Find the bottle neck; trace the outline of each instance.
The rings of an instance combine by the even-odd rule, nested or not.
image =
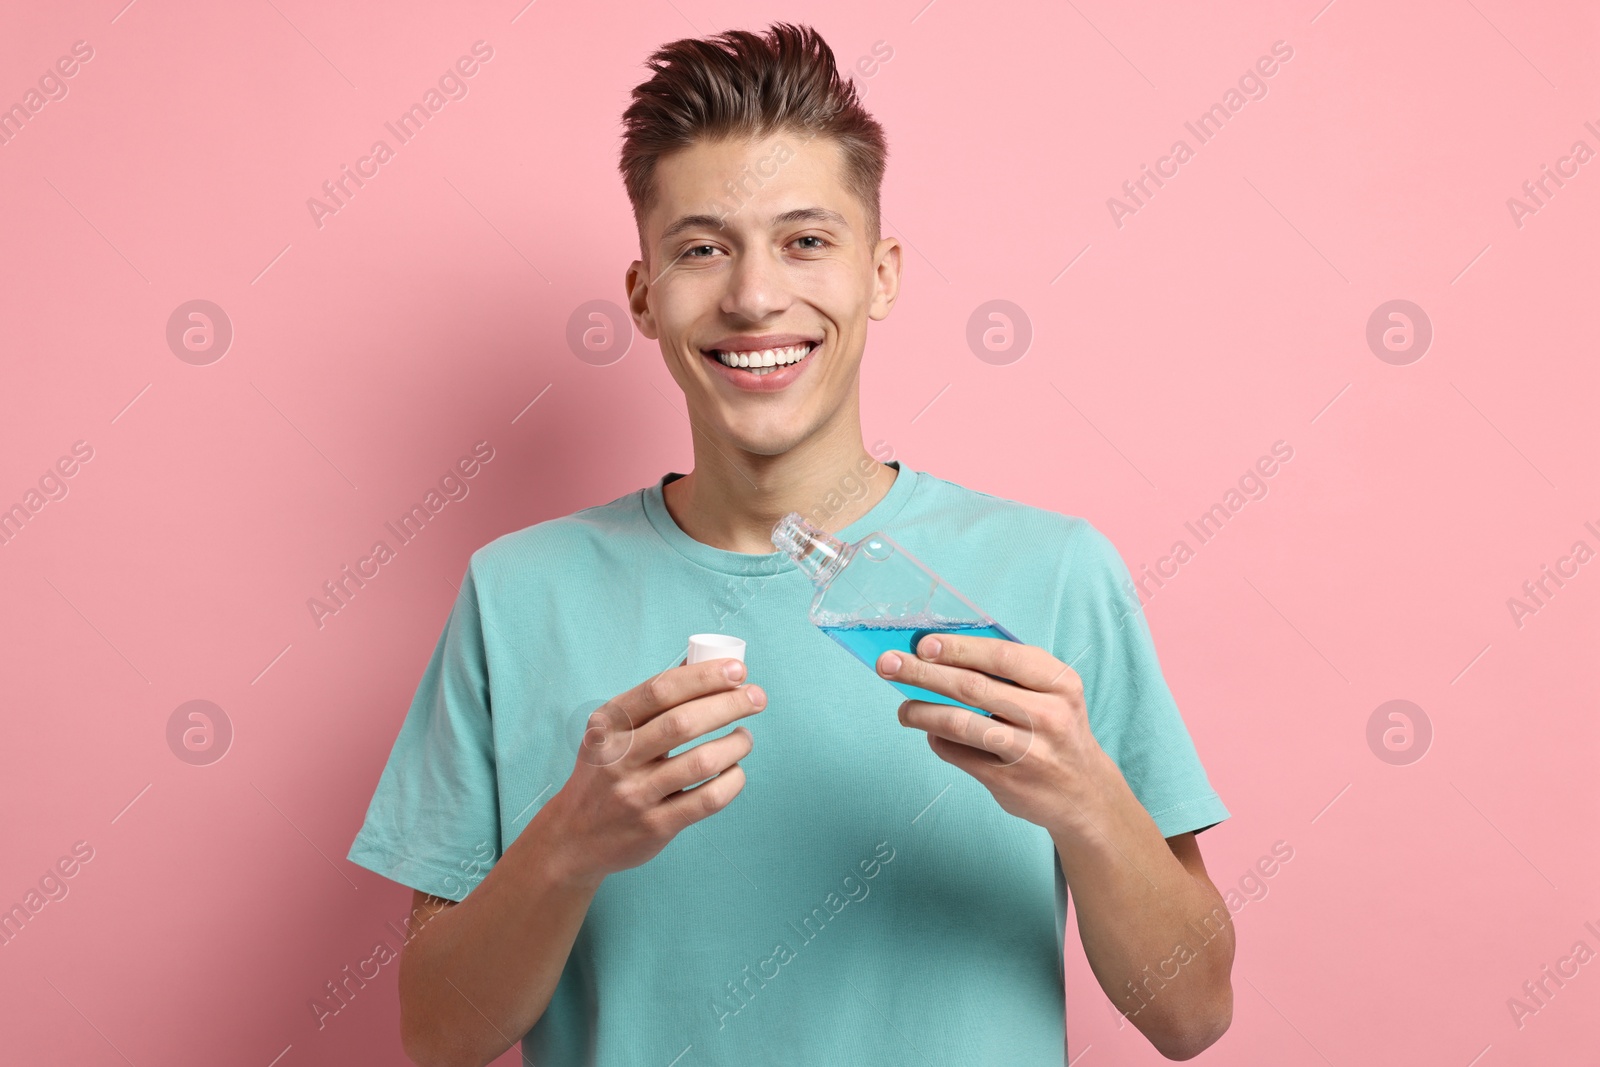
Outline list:
[[[772,543],[793,560],[796,565],[816,585],[826,584],[847,560],[849,545],[806,521],[796,511],[783,516],[774,527],[771,537]]]

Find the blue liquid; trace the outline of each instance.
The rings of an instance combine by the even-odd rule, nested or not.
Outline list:
[[[896,627],[860,622],[848,625],[818,627],[868,667],[876,676],[892,685],[909,699],[957,706],[988,717],[989,713],[948,696],[916,686],[882,678],[877,671],[877,661],[885,651],[894,650],[916,660],[915,646],[926,634],[945,633],[1004,639],[1020,643],[1019,639],[997,624],[982,626],[966,623],[926,623],[922,625]]]

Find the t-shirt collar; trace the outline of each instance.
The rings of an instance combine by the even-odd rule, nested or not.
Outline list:
[[[664,502],[664,488],[668,481],[684,475],[669,471],[653,485],[641,490],[643,510],[650,524],[665,542],[689,560],[709,569],[734,575],[774,575],[787,571],[802,573],[784,553],[777,551],[761,554],[742,553],[715,547],[696,540],[681,529],[671,515]],[[898,472],[885,495],[863,515],[833,535],[847,543],[853,542],[889,524],[901,510],[915,489],[917,473],[900,460],[884,463]],[[830,501],[803,515],[813,522],[826,515]],[[841,488],[838,495],[840,501],[848,500],[848,493]]]

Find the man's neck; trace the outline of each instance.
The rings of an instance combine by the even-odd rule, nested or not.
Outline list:
[[[702,440],[696,436],[696,460],[692,473],[668,483],[662,492],[667,509],[676,523],[689,536],[712,547],[747,554],[763,554],[775,551],[769,537],[774,524],[785,514],[793,510],[830,533],[846,527],[864,515],[886,495],[898,471],[879,462],[865,450],[857,430],[852,447],[842,447],[837,443],[814,442],[778,456],[757,456],[725,446],[702,449]]]

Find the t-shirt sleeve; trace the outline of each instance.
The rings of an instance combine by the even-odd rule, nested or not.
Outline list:
[[[460,901],[479,883],[499,858],[501,835],[489,681],[477,586],[469,565],[448,620],[429,661],[347,858],[388,878],[439,897]]]
[[[1061,611],[1064,624],[1057,655],[1082,677],[1090,729],[1119,770],[1164,837],[1204,830],[1229,817],[1229,813],[1211,786],[1190,735],[1161,672],[1153,640],[1128,569],[1110,540],[1085,520],[1079,520],[1069,545]]]

